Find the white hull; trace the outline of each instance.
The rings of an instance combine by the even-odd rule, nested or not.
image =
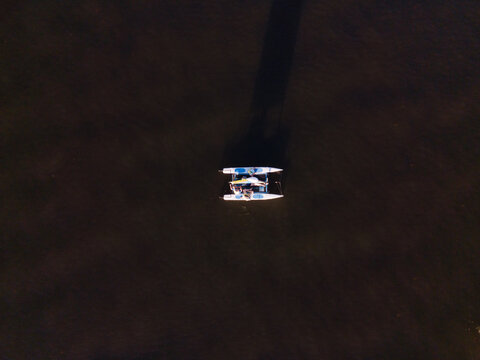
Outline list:
[[[234,168],[223,168],[222,172],[225,174],[249,174],[249,170],[252,170],[251,174],[264,174],[283,171],[283,169],[276,168],[272,167],[236,167]]]
[[[274,199],[281,198],[284,196],[282,195],[266,193],[255,193],[249,198],[245,198],[245,197],[241,195],[229,194],[224,195],[223,198],[224,200],[233,201],[246,201],[269,200]]]

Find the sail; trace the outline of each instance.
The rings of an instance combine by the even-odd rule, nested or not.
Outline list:
[[[236,185],[245,185],[249,184],[256,185],[264,186],[265,184],[265,182],[260,180],[256,177],[250,177],[246,178],[238,180],[230,181],[231,184]]]

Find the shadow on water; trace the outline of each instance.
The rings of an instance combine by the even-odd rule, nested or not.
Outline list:
[[[248,130],[241,137],[234,140],[225,150],[222,167],[239,166],[269,166],[287,168],[286,151],[289,139],[289,128],[282,119],[282,114],[293,57],[302,8],[303,0],[273,0],[265,35],[260,65],[257,73],[250,113],[251,120]]]

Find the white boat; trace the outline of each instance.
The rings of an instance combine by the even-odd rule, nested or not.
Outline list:
[[[281,185],[279,181],[275,181],[279,194],[270,192],[268,175],[271,173],[279,173],[283,171],[282,169],[270,167],[233,167],[231,168],[225,168],[219,171],[225,174],[229,174],[232,176],[229,182],[229,186],[231,193],[223,195],[223,200],[234,201],[269,200],[283,197],[281,190]]]
[[[253,193],[251,197],[247,198],[245,197],[240,194],[225,194],[223,198],[224,200],[231,201],[240,201],[261,200],[269,200],[283,197],[283,195],[266,193],[265,194],[259,193]]]
[[[225,168],[221,171],[225,174],[236,174],[240,175],[247,174],[251,175],[256,174],[266,174],[276,172],[281,172],[284,170],[282,169],[271,167],[232,167],[230,168]]]

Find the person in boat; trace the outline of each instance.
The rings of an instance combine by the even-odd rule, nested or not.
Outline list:
[[[241,194],[242,192],[242,187],[237,185],[231,184],[230,183],[230,188],[233,192],[233,193],[237,195],[237,194]]]
[[[251,199],[251,198],[253,194],[253,189],[251,187],[247,187],[243,189],[242,193],[245,199]]]

